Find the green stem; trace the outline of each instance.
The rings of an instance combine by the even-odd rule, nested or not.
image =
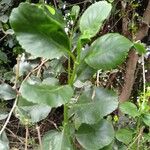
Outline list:
[[[64,127],[68,122],[68,107],[66,103],[64,106]],[[68,85],[71,78],[71,63],[70,65],[71,61],[70,54],[68,57]]]
[[[73,84],[75,77],[77,69],[77,67],[79,63],[80,59],[81,47],[81,40],[79,39],[77,46],[77,55],[76,59],[72,52],[69,53],[68,66],[68,84],[72,86],[73,86]],[[68,125],[68,106],[66,103],[64,106],[64,127],[67,123]],[[70,56],[73,60],[74,64],[73,70],[71,75],[71,72],[70,61]]]
[[[69,56],[71,57],[74,62],[75,62],[76,59],[73,53],[69,51],[68,52]]]
[[[69,82],[70,85],[74,85],[73,84],[75,77],[77,69],[77,67],[80,63],[81,50],[82,46],[81,43],[81,39],[78,40],[77,49],[77,57],[75,61],[74,60],[74,65],[72,74],[70,79]]]
[[[79,64],[80,59],[82,46],[81,41],[81,39],[79,38],[77,46],[77,60]]]
[[[70,81],[71,75],[71,60],[69,55],[68,62],[68,81]]]
[[[78,64],[75,60],[73,70],[70,80],[69,81],[69,83],[72,87],[73,85],[73,84],[75,77]]]
[[[136,128],[137,134],[140,128],[140,121],[141,121],[139,117],[137,120],[137,126]]]
[[[64,127],[67,123],[68,125],[68,107],[66,103],[64,106]]]

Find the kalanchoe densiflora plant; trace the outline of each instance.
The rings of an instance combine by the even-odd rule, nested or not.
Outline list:
[[[30,122],[35,123],[47,116],[51,108],[56,108],[63,105],[64,107],[64,115],[63,128],[60,130],[51,130],[42,139],[43,150],[53,149],[51,150],[68,150],[75,149],[78,142],[83,149],[98,150],[112,143],[114,136],[114,130],[110,121],[103,118],[115,110],[118,105],[118,95],[113,91],[92,85],[90,87],[82,86],[80,92],[76,92],[75,82],[80,80],[84,81],[89,80],[99,69],[108,70],[116,68],[125,60],[129,50],[132,45],[132,42],[123,36],[117,33],[108,33],[98,38],[90,45],[88,49],[83,50],[84,45],[92,39],[99,31],[102,27],[105,20],[109,17],[112,8],[111,4],[105,1],[100,1],[89,6],[79,19],[76,24],[72,29],[69,34],[65,33],[64,29],[66,25],[61,15],[53,7],[45,5],[38,5],[26,3],[22,3],[12,11],[10,18],[10,23],[16,35],[18,41],[25,51],[35,57],[39,57],[44,61],[50,63],[54,61],[62,62],[62,58],[67,60],[68,63],[66,71],[68,75],[67,83],[62,85],[57,79],[59,75],[46,77],[41,77],[41,81],[38,77],[29,77],[30,73],[20,85],[19,92],[18,105],[16,111],[18,116],[23,116],[22,110],[30,114]],[[80,33],[76,41],[74,41],[74,34],[79,27]],[[73,9],[73,15],[77,15],[79,14],[79,8],[78,7],[78,12]],[[49,71],[54,68],[53,64]],[[72,17],[75,18],[79,18],[76,16]],[[19,118],[23,121],[22,117]]]

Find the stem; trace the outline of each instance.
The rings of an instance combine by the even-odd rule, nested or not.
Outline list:
[[[78,40],[77,49],[77,57],[74,62],[73,72],[69,82],[70,85],[74,85],[73,84],[75,77],[77,69],[77,67],[80,63],[81,51],[82,46],[81,41],[81,39]]]
[[[83,0],[85,1],[77,2],[76,5],[82,4],[86,2],[89,2],[89,0]],[[65,6],[67,7],[65,8],[70,7],[74,6],[74,4],[69,4]]]
[[[0,43],[7,35],[7,34],[3,36],[0,40]]]
[[[66,103],[64,106],[64,127],[67,123],[68,125],[68,107]]]
[[[138,139],[140,139],[144,129],[144,125],[140,130],[137,137],[135,139],[128,147],[127,150],[130,150],[133,145],[135,144]]]
[[[72,52],[69,53],[69,57],[70,55],[68,62],[68,84],[72,86],[73,86],[73,83],[75,78],[77,67],[79,63],[80,59],[81,47],[81,41],[79,38],[77,46],[77,58],[75,58]],[[67,123],[68,125],[68,106],[66,103],[64,106],[64,127]],[[70,61],[70,57],[73,59],[74,63],[74,65],[72,75],[71,75],[70,71],[71,73]]]
[[[29,133],[28,126],[26,126],[26,131],[25,144],[25,150],[28,150],[28,139]]]
[[[145,66],[144,59],[144,55],[142,55],[142,69],[143,73],[142,71],[143,77],[143,97],[141,101],[141,106],[140,104],[141,108],[140,106],[140,111],[143,112],[145,108],[146,98],[146,85],[145,72]]]
[[[16,60],[17,60],[16,69],[15,74],[16,72],[15,81],[14,88],[17,89],[17,83],[19,78],[19,74],[20,60],[20,56],[18,56]]]
[[[23,142],[22,137],[20,137],[14,133],[8,128],[7,127],[5,128],[11,135],[12,133],[12,136],[18,140],[21,144],[24,144],[24,140]]]
[[[97,74],[96,86],[99,87],[100,83],[99,79],[100,69],[99,71],[98,69]]]
[[[38,135],[39,144],[40,146],[40,150],[43,150],[42,141],[41,139],[40,128],[37,124],[36,127],[36,128]]]
[[[68,60],[68,81],[70,81],[71,73],[71,60],[69,55]]]
[[[2,134],[6,127],[9,122],[9,121],[14,110],[17,104],[18,96],[17,94],[17,97],[10,112],[9,113],[9,114],[5,123],[0,131],[0,136]]]
[[[27,76],[25,78],[22,83],[28,79],[30,75],[36,71],[40,70],[43,65],[49,60],[47,59],[45,60],[43,60],[36,68],[29,72]]]
[[[68,52],[69,55],[72,59],[74,63],[76,59],[73,53],[69,51]]]
[[[80,62],[81,50],[82,48],[81,39],[79,39],[77,45],[77,62],[79,63]]]
[[[79,63],[75,62],[74,63],[73,71],[71,77],[69,81],[69,83],[72,87],[75,77],[77,68],[78,64]]]
[[[143,84],[144,96],[145,96],[146,89],[146,85],[145,72],[145,68],[144,55],[142,55],[142,63],[143,75]]]
[[[0,131],[0,136],[2,134],[6,127],[9,122],[9,121],[14,110],[17,104],[19,94],[18,96],[18,93],[14,102],[13,106],[10,111],[6,121],[5,122],[5,123]],[[14,87],[17,91],[17,83],[19,76],[19,68],[20,62],[20,58],[19,55],[17,59],[16,72],[15,83]]]
[[[53,0],[55,8],[57,9],[57,5],[56,0]]]

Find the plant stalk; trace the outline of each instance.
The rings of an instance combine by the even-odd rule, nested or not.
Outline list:
[[[80,56],[82,46],[81,43],[81,39],[78,40],[77,49],[77,55],[76,59],[72,53],[71,53],[73,55],[70,55],[70,53],[69,54],[70,56],[68,62],[68,84],[72,86],[73,86],[73,84],[76,74],[78,64],[79,66]],[[64,106],[64,127],[67,123],[68,125],[68,106],[66,103]],[[72,75],[71,73],[70,58],[71,57],[73,59],[74,65]]]
[[[64,106],[64,127],[67,123],[68,125],[68,107],[66,103]]]

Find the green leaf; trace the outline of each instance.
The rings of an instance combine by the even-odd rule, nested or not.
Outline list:
[[[49,62],[47,62],[46,67],[47,65],[47,70],[44,70],[43,74],[44,78],[48,77],[53,76],[55,77],[59,75],[63,72],[66,72],[63,66],[63,62],[59,59],[54,59]]]
[[[89,48],[87,46],[83,51],[82,49],[80,56],[81,54],[80,62],[77,68],[77,80],[85,81],[86,80],[91,78],[94,74],[95,72],[96,74],[96,70],[91,67],[88,65],[87,64],[84,60],[86,56],[87,56],[89,52]]]
[[[16,98],[16,91],[9,85],[5,83],[1,83],[3,84],[0,84],[0,99],[9,100]]]
[[[101,2],[97,2],[93,4],[85,11],[81,17],[79,25],[82,35],[82,39],[87,39],[85,38],[89,39],[94,36],[95,36],[96,32],[97,34],[102,25],[105,19],[106,20],[108,18],[111,11],[112,5],[105,1],[99,1]]]
[[[71,98],[73,94],[73,92],[72,88],[68,85],[60,86],[48,85],[43,83],[39,83],[34,81],[30,79],[30,80],[23,82],[20,88],[21,95],[28,101],[35,103],[42,104],[46,104],[52,107],[57,107],[62,105],[70,101]]]
[[[83,81],[84,81],[91,78],[94,74],[95,72],[96,74],[96,70],[89,66],[83,61],[79,64],[79,65],[77,69],[77,79]]]
[[[71,10],[71,16],[74,20],[77,19],[80,11],[80,7],[78,5],[74,5]]]
[[[150,126],[150,113],[148,114],[144,114],[142,117],[143,122],[148,126]]]
[[[11,29],[9,29],[5,31],[5,34],[9,35],[13,35],[14,33],[15,32]]]
[[[49,106],[45,105],[40,105],[36,104],[36,105],[29,106],[17,107],[16,111],[17,115],[16,115],[22,123],[22,124],[26,124],[27,122],[28,119],[28,123],[36,123],[46,118],[50,112],[51,110],[51,108]]]
[[[0,150],[10,150],[9,143],[9,141],[5,132],[3,132],[0,136]]]
[[[6,119],[8,115],[8,113],[0,110],[0,120]]]
[[[91,125],[83,124],[80,126],[76,134],[76,136],[77,140],[84,149],[89,150],[98,150],[110,144],[112,141],[114,137],[114,130],[112,124],[106,120],[102,119],[98,124]]]
[[[56,21],[48,15],[46,13],[43,9],[38,7],[37,5],[26,3],[21,3],[17,8],[13,9],[13,10],[10,17],[10,23],[16,34],[17,38],[17,39],[22,47],[29,53],[37,57],[43,57],[49,59],[56,58],[60,57],[65,54],[70,50],[70,47],[69,40],[62,26]]]
[[[136,105],[130,102],[125,102],[119,105],[121,106],[119,107],[122,112],[129,115],[130,116],[135,117],[140,115],[140,113],[139,113]]]
[[[32,123],[36,123],[46,118],[50,112],[51,111],[51,107],[50,107],[46,105],[40,104],[36,104],[29,102],[25,99],[21,97],[19,97],[18,100],[18,104],[16,110],[16,114],[18,115],[16,115],[22,123],[23,124],[25,124],[28,119],[28,122]]]
[[[96,123],[105,116],[109,114],[115,110],[117,108],[118,104],[118,98],[117,94],[112,91],[107,90],[102,88],[94,88],[94,90],[91,89],[83,92],[83,93],[79,98],[76,104],[73,104],[71,107],[71,112],[75,114],[74,116],[75,120],[75,122],[79,124],[80,125],[81,123],[92,124]]]
[[[150,141],[150,133],[143,133],[143,136],[144,140],[149,141]]]
[[[69,128],[65,127],[62,132],[54,131],[55,130],[50,131],[45,135],[44,136],[42,140],[43,150],[73,150],[73,148],[70,141],[70,137],[68,133],[68,129]]]
[[[19,76],[21,76],[25,75],[31,71],[33,67],[32,67],[30,63],[26,61],[20,61],[19,66]],[[15,66],[15,72],[17,68],[17,63]]]
[[[124,129],[126,128],[122,129],[121,129],[116,132],[116,136],[117,140],[120,140],[118,141],[122,142],[127,145],[128,144],[132,141],[133,137],[133,133],[134,135],[133,131],[132,131],[128,129]]]
[[[51,85],[59,85],[59,80],[53,77],[47,77],[49,78],[45,78],[43,81],[44,84]]]
[[[65,23],[63,17],[61,13],[62,12],[57,9],[56,11],[52,6],[43,4],[39,6],[41,6],[41,7],[49,17],[55,21],[57,21],[57,23],[58,23],[63,27],[65,27],[66,24]]]
[[[112,150],[113,148],[114,142],[110,142],[112,143],[106,146],[99,150]]]
[[[4,23],[8,23],[7,22],[9,18],[8,15],[4,14],[1,16],[0,17],[0,21]]]
[[[5,64],[8,60],[7,55],[3,52],[0,50],[0,61],[4,62]]]
[[[121,35],[117,33],[109,33],[99,38],[91,45],[89,54],[88,55],[85,59],[85,60],[87,64],[95,69],[99,70],[101,69],[105,70],[109,70],[115,68],[123,62],[126,58],[127,54],[129,50],[132,45],[132,42],[128,40],[128,39]]]
[[[145,50],[144,44],[140,43],[134,43],[134,47],[137,52],[141,55],[146,53],[146,48]]]
[[[107,0],[111,3],[113,3],[115,1],[113,0]]]
[[[52,15],[55,15],[56,12],[54,8],[48,5],[45,5],[45,6]]]

